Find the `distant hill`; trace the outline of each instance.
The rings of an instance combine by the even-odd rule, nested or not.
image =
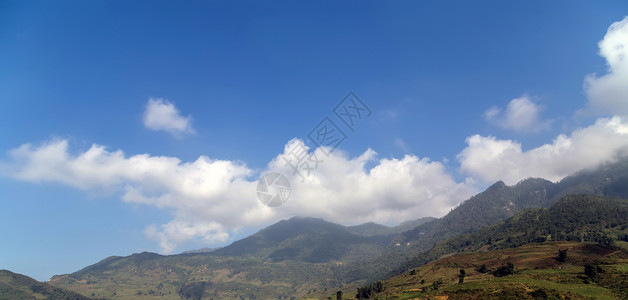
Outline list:
[[[208,253],[213,252],[219,249],[220,249],[220,247],[216,248],[210,248],[204,247],[206,248],[202,248],[193,250],[188,250],[181,253],[182,254],[193,254],[204,253]]]
[[[281,296],[311,295],[342,284],[342,265],[381,255],[395,234],[366,236],[353,233],[344,226],[315,218],[294,217],[288,220],[282,220],[248,237],[223,248],[210,252],[187,253],[167,256],[146,252],[124,257],[110,257],[72,274],[55,276],[50,280],[53,285],[69,288],[84,294],[91,293],[103,298],[142,299],[148,297],[166,299],[176,299],[185,298],[196,299],[200,297],[219,299],[244,297],[248,299],[256,295],[262,299],[261,295],[274,298]]]
[[[258,296],[271,296],[318,295],[328,288],[343,285],[344,265],[379,257],[387,248],[391,240],[402,227],[387,227],[373,223],[348,227],[315,218],[295,217],[288,220],[282,220],[244,239],[235,242],[228,246],[209,252],[198,252],[164,256],[159,254],[144,252],[125,257],[112,256],[72,274],[55,276],[51,279],[51,283],[57,286],[69,288],[84,294],[93,293],[98,297],[128,299],[142,299],[148,296],[164,299],[197,298],[203,295],[216,299]],[[377,234],[381,226],[385,227],[386,234]],[[411,222],[423,222],[431,219],[427,218]]]
[[[0,299],[21,300],[47,299],[54,300],[58,299],[79,300],[83,300],[92,299],[80,294],[37,281],[27,276],[19,274],[6,270],[0,270]]]
[[[420,225],[436,220],[438,218],[432,217],[425,217],[414,220],[411,220],[405,221],[394,227],[393,230],[397,233],[401,233],[412,229]]]
[[[394,234],[392,227],[387,226],[373,222],[369,222],[358,225],[346,227],[346,230],[354,234],[366,236],[379,235],[383,235]]]
[[[213,254],[223,256],[235,256],[254,257],[272,261],[293,260],[314,263],[335,262],[349,262],[361,260],[380,255],[393,238],[392,232],[386,235],[368,235],[364,233],[374,233],[381,230],[381,225],[373,223],[363,225],[357,230],[363,234],[355,234],[356,228],[350,229],[341,225],[314,218],[294,217],[288,220],[282,220],[252,235],[213,252]]]
[[[432,217],[426,217],[418,219],[405,221],[394,227],[391,227],[372,222],[370,222],[358,225],[345,227],[350,232],[356,234],[368,236],[377,235],[381,235],[398,234],[412,229],[418,226],[431,221],[436,220],[436,218]]]
[[[211,253],[185,254],[163,256],[152,253],[139,253],[124,257],[110,257],[98,263],[71,274],[53,276],[50,281],[52,285],[69,289],[88,296],[94,293],[96,297],[111,299],[235,299],[242,297],[250,299],[255,296],[259,299],[276,298],[280,296],[288,298],[295,295],[309,295],[319,291],[337,286],[341,283],[333,269],[341,265],[334,263],[312,263],[289,260],[276,262],[257,258],[215,255]]]

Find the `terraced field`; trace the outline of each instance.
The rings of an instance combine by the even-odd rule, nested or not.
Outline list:
[[[384,281],[385,290],[375,297],[381,299],[500,299],[504,298],[515,299],[553,298],[588,299],[624,299],[628,297],[628,252],[621,247],[584,243],[554,242],[550,243],[533,244],[515,248],[476,253],[452,255]],[[515,273],[509,276],[497,277],[492,273],[509,262],[515,266]],[[585,275],[584,267],[587,263],[599,266],[595,281]],[[557,258],[559,249],[567,249],[567,260],[561,263]],[[459,283],[460,269],[465,270],[464,283]],[[485,270],[480,271],[485,264]]]

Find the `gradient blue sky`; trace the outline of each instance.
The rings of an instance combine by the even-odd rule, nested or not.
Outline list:
[[[202,156],[243,163],[253,170],[264,170],[292,138],[305,139],[307,134],[350,90],[356,92],[374,112],[340,147],[348,157],[359,156],[370,147],[380,159],[399,159],[409,154],[439,162],[456,183],[470,179],[475,192],[486,186],[492,177],[462,171],[458,156],[467,145],[466,138],[476,135],[520,142],[524,151],[552,142],[559,134],[569,135],[575,130],[592,125],[597,119],[614,113],[578,113],[590,101],[582,87],[586,75],[607,73],[607,65],[597,46],[611,24],[628,15],[627,1],[479,1],[393,1],[370,2],[292,1],[280,2],[232,1],[0,1],[0,161],[9,166],[17,164],[8,152],[27,143],[38,145],[55,140],[68,140],[75,155],[95,144],[104,145],[108,151],[122,150],[128,156],[139,154],[175,157],[186,163]],[[144,251],[162,251],[158,243],[146,236],[145,227],[168,223],[176,213],[163,207],[120,201],[121,191],[80,189],[52,180],[19,180],[5,169],[0,179],[0,267],[47,281],[51,275],[72,272],[109,256]],[[176,134],[148,129],[141,120],[150,97],[170,100],[184,117],[191,116],[195,134]],[[538,108],[537,128],[516,128],[485,116],[490,107],[505,109],[511,100],[525,96]],[[271,217],[232,233],[226,241],[206,243],[201,240],[185,240],[176,251],[228,243],[275,221]]]

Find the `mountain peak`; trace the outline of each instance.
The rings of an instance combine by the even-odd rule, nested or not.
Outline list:
[[[507,187],[507,186],[503,181],[499,180],[489,187],[487,190],[499,189]]]

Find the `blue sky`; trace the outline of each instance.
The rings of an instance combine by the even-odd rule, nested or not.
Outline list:
[[[226,244],[291,215],[312,215],[348,225],[372,220],[391,225],[424,214],[439,216],[499,178],[511,184],[530,176],[557,180],[575,171],[609,160],[628,143],[625,134],[626,95],[621,85],[627,65],[614,45],[626,45],[624,24],[607,36],[608,27],[628,16],[628,3],[619,1],[458,2],[447,1],[395,2],[333,2],[161,1],[0,1],[0,226],[3,240],[0,244],[0,267],[46,280],[53,274],[70,273],[108,256],[147,251],[174,253],[189,249]],[[303,144],[315,150],[306,135],[352,90],[373,110],[304,184],[280,162],[292,147]],[[256,202],[253,190],[260,174],[275,170],[288,174],[295,190],[286,205],[273,210]],[[608,152],[583,151],[595,140],[614,140]],[[163,110],[152,125],[146,122],[151,98]],[[563,160],[537,154],[551,147]],[[211,179],[211,189],[193,183],[199,177]],[[597,45],[603,39],[610,42],[607,48]],[[93,156],[77,159],[93,148]],[[357,205],[365,208],[348,217]]]

